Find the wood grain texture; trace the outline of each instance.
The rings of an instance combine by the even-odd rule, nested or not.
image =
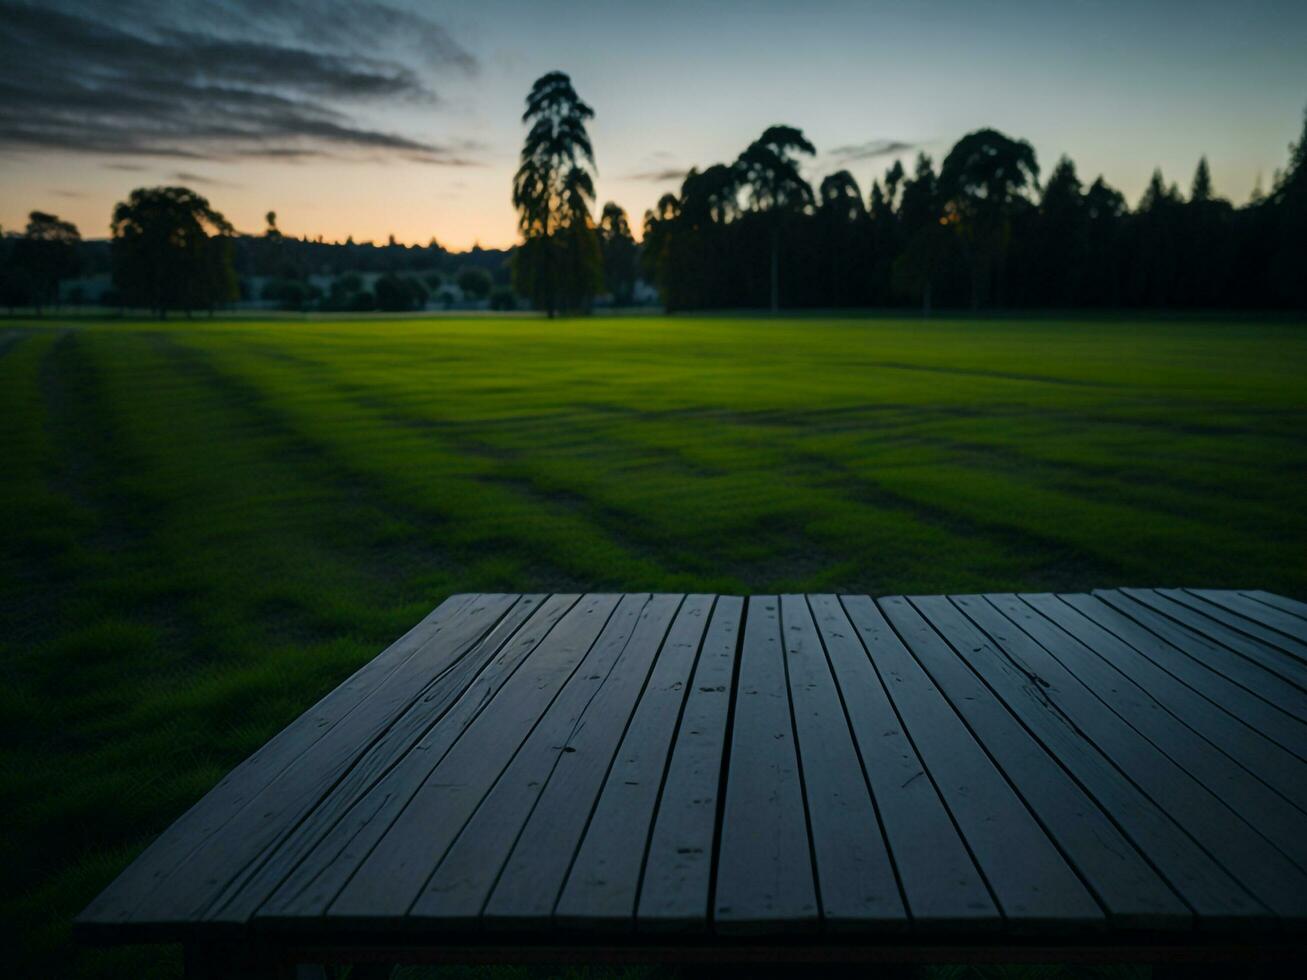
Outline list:
[[[294,922],[321,915],[434,769],[466,731],[490,705],[513,711],[562,666],[544,651],[540,657],[529,657],[580,599],[575,595],[555,595],[546,600],[443,714],[431,720],[431,728],[399,757],[363,795],[347,807],[324,807],[300,827],[296,835],[312,845],[300,853],[298,862],[256,914],[256,920]]]
[[[1273,645],[1255,638],[1246,632],[1227,624],[1216,609],[1207,612],[1177,601],[1162,590],[1134,589],[1121,589],[1122,593],[1251,661],[1294,685],[1300,693],[1307,693],[1307,662]]]
[[[983,682],[955,652],[955,644],[983,648],[987,639],[946,598],[914,599],[913,604],[937,629],[938,641],[927,638],[913,648],[919,660],[985,746],[1005,775],[1104,907],[1115,924],[1123,928],[1179,930],[1191,926],[1191,912],[1094,800],[997,699],[988,696]]]
[[[634,929],[636,905],[648,842],[671,753],[671,744],[678,731],[713,604],[713,596],[695,595],[687,597],[670,629],[647,686],[620,746],[575,858],[566,874],[566,883],[551,877],[544,883],[536,870],[529,885],[543,896],[552,890],[559,900],[549,896],[549,908],[533,909],[530,914],[545,917],[552,911],[556,919],[591,928],[605,923],[618,930]],[[502,879],[488,910],[500,915],[507,906]],[[725,701],[728,686],[717,697]]]
[[[854,624],[836,596],[811,596],[812,606],[848,711],[850,721],[905,898],[913,930],[924,934],[996,930],[1002,921],[995,902],[941,798],[886,691],[885,682],[877,670],[872,652],[899,641],[867,597],[854,597],[847,600],[858,612],[858,626]]]
[[[1172,714],[1297,806],[1307,813],[1307,765],[1259,731],[1252,720],[1242,719],[1167,672],[1114,635],[1056,597],[1045,595],[1021,595],[1022,601],[1077,640],[1084,647],[1134,681],[1140,689],[1145,690]]]
[[[982,950],[1035,941],[1052,948],[1184,941],[1211,933],[1250,945],[1307,925],[1307,604],[1256,590],[1128,589],[1064,595],[902,596],[460,595],[450,599],[233,771],[153,843],[76,920],[77,935],[95,941],[318,943],[341,948],[496,947],[508,962],[519,943],[605,948],[615,942],[671,949],[687,943],[819,944],[827,951],[866,943],[967,944]]]
[[[1291,715],[1300,722],[1307,723],[1307,693],[1256,661],[1241,655],[1222,643],[1155,608],[1153,603],[1129,596],[1120,590],[1096,590],[1093,594],[1168,642],[1177,650],[1195,659]]]
[[[1200,778],[1177,763],[1119,715],[1108,709],[1079,679],[1015,622],[1004,617],[985,597],[958,597],[955,602],[988,636],[996,649],[1041,690],[1043,697],[1153,799],[1159,802],[1194,839],[1229,871],[1236,874],[1254,896],[1285,919],[1297,920],[1307,908],[1307,877],[1237,812],[1238,801],[1226,799],[1210,790]]]
[[[896,706],[922,758],[987,881],[1009,925],[1015,930],[1076,931],[1102,926],[1106,918],[1103,910],[991,757],[909,650],[935,642],[937,635],[905,597],[894,597],[879,602],[880,611],[903,640],[901,645],[882,644],[872,651]],[[864,619],[867,612],[851,607],[855,625]]]
[[[636,927],[640,932],[703,932],[709,928],[711,892],[716,851],[718,810],[721,798],[721,775],[728,744],[728,729],[736,679],[737,651],[742,635],[744,600],[723,595],[717,599],[671,754],[650,840],[639,892]],[[560,915],[576,906],[570,903],[559,907]]]
[[[1201,590],[1157,589],[1159,594],[1250,637],[1287,653],[1300,662],[1307,662],[1307,622],[1295,616],[1236,593]]]
[[[781,596],[781,620],[787,679],[793,710],[823,923],[829,928],[865,931],[902,931],[906,919],[903,900],[845,711],[821,640],[805,597],[800,595]]]
[[[814,931],[820,918],[806,813],[785,667],[778,596],[755,596],[748,599],[720,836],[714,915],[717,928],[724,932],[763,933],[783,922],[788,930]]]

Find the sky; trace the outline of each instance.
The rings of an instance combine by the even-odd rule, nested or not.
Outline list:
[[[184,184],[202,193],[242,231],[259,232],[270,209],[285,234],[426,244],[433,237],[448,248],[503,247],[518,239],[510,185],[524,133],[520,112],[532,81],[549,70],[565,70],[596,115],[589,129],[596,150],[598,207],[610,199],[625,207],[638,234],[642,214],[691,167],[730,161],[770,124],[797,125],[819,150],[805,170],[812,180],[848,168],[864,190],[898,158],[907,166],[924,150],[939,163],[959,136],[986,126],[1032,142],[1045,175],[1068,153],[1086,184],[1100,173],[1135,204],[1155,167],[1187,191],[1197,160],[1207,155],[1218,194],[1242,204],[1258,182],[1267,189],[1302,128],[1307,99],[1307,4],[1304,0],[1043,0],[837,0],[727,2],[544,0],[0,0],[0,228],[20,230],[33,208],[73,220],[88,239],[107,236],[112,207],[135,187]]]

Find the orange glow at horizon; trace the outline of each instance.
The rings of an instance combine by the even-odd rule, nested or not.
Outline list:
[[[126,173],[101,165],[87,170],[85,162],[50,159],[48,167],[5,169],[0,207],[0,226],[7,232],[23,230],[30,210],[48,211],[76,224],[85,239],[108,238],[111,208],[137,187],[183,184],[202,194],[243,234],[262,235],[268,210],[276,213],[278,228],[284,235],[312,240],[385,244],[392,234],[399,244],[425,246],[433,239],[452,252],[510,247],[521,241],[510,197],[511,172],[504,166],[444,168],[398,163],[369,164],[332,161],[319,164],[209,164],[195,168],[206,179],[188,181],[164,164]],[[639,240],[644,210],[664,188],[647,185],[635,188],[640,197],[630,202],[601,191],[594,209],[597,215],[606,201],[615,199],[626,209],[633,234]]]

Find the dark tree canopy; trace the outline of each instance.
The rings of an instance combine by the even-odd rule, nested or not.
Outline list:
[[[1039,168],[1033,148],[1026,141],[1013,139],[995,130],[983,129],[964,136],[951,150],[942,163],[939,180],[947,213],[959,237],[970,273],[970,295],[972,309],[986,305],[994,298],[1003,301],[1003,272],[1009,253],[1013,220],[1029,203],[1024,192],[1038,187]]]
[[[824,178],[819,189],[820,213],[829,220],[839,223],[855,223],[865,218],[867,212],[862,200],[861,193],[855,178],[846,170],[840,170]]]
[[[788,126],[772,126],[742,152],[736,163],[737,178],[750,208],[758,212],[779,211],[801,211],[813,203],[812,189],[799,173],[798,155],[815,155],[815,148],[798,129]]]
[[[115,206],[111,228],[114,253],[114,281],[126,304],[147,307],[162,317],[171,309],[209,309],[237,298],[237,288],[231,245],[232,226],[200,195],[182,186],[134,189],[128,200]]]
[[[633,301],[638,272],[638,248],[630,228],[626,212],[614,202],[604,204],[598,229],[606,291],[610,294],[615,305],[628,305]]]
[[[816,150],[799,129],[786,125],[776,125],[770,127],[741,153],[734,166],[738,188],[742,191],[753,221],[760,218],[765,222],[769,245],[769,306],[773,312],[779,309],[780,281],[780,253],[782,245],[782,228],[789,216],[804,214],[813,208],[814,200],[812,189],[799,171],[799,155],[814,156]]]
[[[1075,307],[1307,308],[1307,116],[1302,133],[1269,192],[1238,208],[1220,196],[1206,159],[1199,160],[1188,196],[1156,171],[1134,210],[1101,176],[1087,179],[1066,156],[1056,162],[1042,187],[1040,164],[1030,143],[987,128],[969,134],[952,146],[939,170],[924,152],[907,170],[897,159],[882,176],[867,175],[866,207],[858,198],[858,175],[838,171],[823,178],[814,199],[797,168],[807,140],[790,126],[770,129],[731,164],[690,170],[678,194],[665,195],[645,216],[642,265],[670,309],[763,307],[776,302],[776,282],[788,307],[874,306]]]
[[[999,210],[1008,205],[1027,188],[1038,186],[1039,168],[1033,148],[1025,140],[1015,140],[995,130],[983,129],[964,136],[952,149],[941,166],[940,183],[946,196],[955,201],[979,209]]]
[[[477,300],[482,300],[489,297],[493,284],[491,274],[484,269],[473,267],[465,267],[459,271],[456,281],[459,288],[467,297]]]
[[[24,233],[15,245],[12,263],[16,280],[12,287],[20,293],[24,293],[39,315],[45,306],[58,303],[60,282],[75,274],[78,267],[77,245],[81,242],[80,233],[74,224],[61,220],[55,215],[33,210]]]

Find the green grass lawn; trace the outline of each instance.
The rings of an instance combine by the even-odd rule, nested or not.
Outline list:
[[[1251,319],[1131,321],[646,318],[563,320],[470,318],[0,322],[0,642],[3,748],[0,918],[15,935],[6,951],[16,975],[173,976],[180,966],[175,950],[69,951],[68,921],[143,845],[232,766],[455,590],[635,590],[937,592],[1140,585],[1254,586],[1307,597],[1307,326]]]

